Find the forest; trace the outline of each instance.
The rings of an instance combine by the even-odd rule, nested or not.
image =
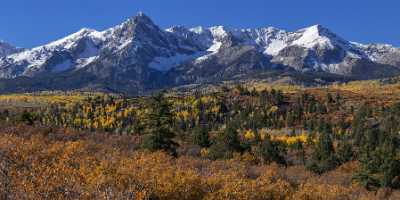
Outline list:
[[[0,199],[239,199],[400,199],[400,106],[400,84],[374,81],[362,81],[323,87],[310,88],[266,86],[244,84],[221,86],[214,90],[200,89],[185,93],[173,91],[161,91],[149,96],[129,97],[117,94],[74,92],[47,92],[5,95],[0,96]]]

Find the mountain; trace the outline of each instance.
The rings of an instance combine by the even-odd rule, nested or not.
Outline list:
[[[16,53],[19,51],[21,51],[21,49],[20,49],[0,40],[0,57],[4,57],[11,54]]]
[[[293,82],[316,81],[334,81],[348,79],[369,79],[400,75],[400,49],[384,44],[361,44],[347,41],[323,26],[317,25],[291,32],[271,27],[255,29],[231,29],[223,26],[186,28],[181,26],[175,26],[164,30],[159,27],[145,14],[140,13],[121,24],[101,32],[86,28],[57,41],[31,49],[18,50],[9,45],[0,44],[0,92],[32,91],[41,90],[69,90],[74,89],[115,91],[136,95],[157,89],[188,84],[212,83],[230,80],[251,79],[251,78],[276,80],[288,76]]]

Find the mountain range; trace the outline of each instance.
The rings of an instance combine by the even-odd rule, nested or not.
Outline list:
[[[140,13],[121,24],[103,31],[99,31],[85,28],[71,35],[48,44],[30,49],[18,48],[4,42],[0,42],[0,92],[29,92],[43,90],[82,90],[111,91],[137,95],[163,88],[193,84],[216,83],[231,80],[259,79],[272,81],[285,80],[292,83],[307,84],[321,84],[338,81],[382,78],[400,75],[400,49],[386,44],[362,44],[346,40],[321,25],[316,25],[291,32],[271,27],[254,29],[233,29],[222,26],[188,28],[181,26],[176,26],[163,30],[144,14]]]

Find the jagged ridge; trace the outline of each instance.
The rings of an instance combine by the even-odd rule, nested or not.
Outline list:
[[[202,27],[186,28],[178,25],[162,31],[147,15],[140,13],[121,24],[101,32],[90,29],[83,29],[64,38],[46,45],[21,51],[8,45],[0,45],[0,78],[13,79],[20,77],[30,77],[40,82],[38,78],[51,77],[90,77],[89,81],[73,79],[79,83],[70,84],[70,88],[97,87],[109,86],[114,89],[132,92],[143,91],[169,85],[175,85],[193,83],[198,83],[244,77],[249,74],[277,69],[284,70],[293,70],[305,73],[324,73],[362,79],[391,76],[400,73],[400,50],[392,46],[378,44],[366,45],[350,42],[342,38],[321,25],[317,25],[292,32],[285,31],[271,27],[256,29],[231,29],[221,26],[206,28]]]

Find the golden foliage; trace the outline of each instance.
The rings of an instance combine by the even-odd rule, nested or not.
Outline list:
[[[83,100],[88,97],[97,96],[101,93],[68,92],[59,92],[55,91],[53,92],[44,92],[34,93],[16,94],[0,95],[0,106],[5,107],[10,107],[14,106],[21,107],[43,107],[53,103],[70,103],[79,102]]]
[[[284,134],[276,135],[272,136],[272,140],[275,140],[283,142],[287,144],[288,145],[292,145],[298,142],[306,143],[308,137],[306,133],[301,133],[303,134],[293,136],[289,136]]]
[[[0,195],[7,196],[14,199],[149,199],[153,198],[193,200],[200,199],[236,199],[240,200],[255,199],[356,199],[366,196],[361,194],[370,194],[356,186],[342,186],[324,181],[313,175],[306,175],[300,177],[298,175],[310,173],[305,171],[293,171],[297,168],[284,168],[277,165],[261,166],[252,164],[252,155],[248,154],[234,156],[233,160],[215,161],[183,156],[176,159],[162,152],[152,153],[132,150],[131,146],[136,144],[134,138],[126,136],[115,137],[103,136],[77,138],[77,134],[67,130],[44,134],[28,132],[33,134],[25,135],[26,130],[22,129],[14,133],[5,133],[0,136],[0,155],[6,155],[9,165],[0,165],[2,172],[7,172],[6,178],[0,179]],[[342,173],[343,169],[339,169],[338,173]]]

